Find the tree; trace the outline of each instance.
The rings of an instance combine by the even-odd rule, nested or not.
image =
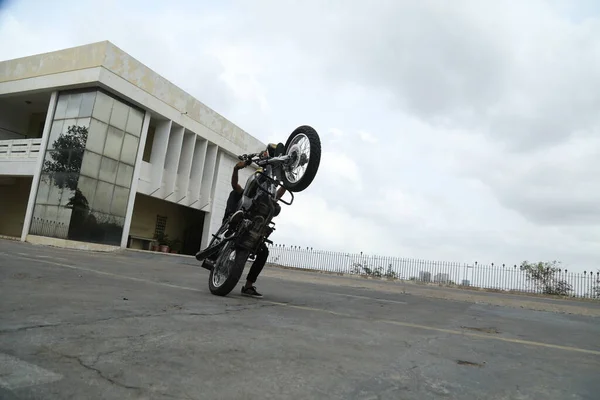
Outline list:
[[[61,133],[53,143],[52,149],[48,150],[48,158],[44,162],[43,171],[46,181],[50,181],[59,189],[68,189],[72,194],[66,206],[72,210],[69,226],[68,235],[69,239],[76,239],[85,236],[90,230],[90,226],[85,226],[85,222],[94,222],[88,220],[90,214],[88,200],[78,187],[79,173],[81,169],[88,133],[88,127],[73,125],[68,127],[67,133]]]
[[[74,192],[77,190],[78,177],[82,164],[83,157],[88,135],[88,130],[86,126],[69,126],[66,134],[60,134],[58,138],[53,142],[53,150],[48,150],[49,158],[44,163],[43,172],[52,174],[54,179],[54,184],[61,189],[67,188]]]
[[[559,279],[559,275],[562,270],[560,267],[561,263],[556,261],[531,263],[523,261],[520,266],[520,270],[525,272],[528,280],[532,282],[541,289],[544,294],[566,296],[573,290],[571,286],[565,279]]]
[[[392,264],[389,264],[387,270],[385,274],[385,277],[389,279],[396,279],[398,278],[398,274],[394,271]]]

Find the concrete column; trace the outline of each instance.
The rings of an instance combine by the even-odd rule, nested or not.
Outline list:
[[[151,117],[151,113],[146,110],[144,117],[140,138],[140,142],[134,168],[132,181],[125,218],[122,235],[121,244],[121,248],[126,248],[131,224],[137,190],[138,186],[142,160],[147,136]]]
[[[210,197],[214,192],[214,188],[217,183],[216,174],[218,174],[218,167],[220,160],[221,153],[217,145],[209,145],[208,148],[201,186],[201,192],[200,201],[204,204],[200,204],[199,208],[206,213],[204,219],[202,238],[201,244],[203,249],[207,246],[213,234],[217,230],[216,226],[220,226],[220,221],[215,220],[218,217],[214,211],[215,203]]]
[[[202,233],[201,246],[199,250],[203,249],[207,247],[210,241],[212,236],[211,235],[215,233],[211,231],[212,222],[213,214],[212,212],[207,212],[204,216],[204,220]]]
[[[36,161],[36,168],[33,177],[23,227],[21,238],[21,242],[26,240],[30,227],[36,198],[43,165],[44,160],[50,134],[50,132],[58,98],[58,91],[53,91],[51,95],[40,146],[39,155]]]
[[[152,174],[152,182],[151,193],[156,191],[162,187],[163,175],[167,152],[172,122],[170,119],[166,121],[161,121],[157,123],[150,159]]]
[[[185,131],[184,127],[178,126],[174,126],[171,131],[167,151],[165,163],[165,174],[163,178],[164,186],[164,195],[160,197],[167,198],[172,197],[176,189],[177,177],[177,171],[183,143],[184,131]]]
[[[208,142],[207,140],[199,137],[197,137],[194,152],[191,172],[190,173],[190,181],[188,190],[190,199],[188,203],[190,207],[197,206],[200,199],[200,193],[203,173],[207,150]]]
[[[214,175],[214,172],[216,168],[218,151],[218,146],[213,144],[209,144],[207,150],[201,183],[200,192],[200,197],[199,204],[198,208],[204,211],[208,211],[211,201],[210,197]]]
[[[215,195],[216,189],[218,182],[219,173],[224,155],[224,153],[217,148],[217,155],[214,168],[212,180],[210,187],[210,191],[208,197],[211,204],[211,210],[213,209],[212,205],[215,201]]]
[[[194,152],[196,141],[196,136],[193,132],[187,131],[184,134],[183,141],[177,174],[177,189],[175,193],[177,195],[176,202],[179,203],[188,197],[188,188],[190,181],[190,176],[193,160]],[[187,202],[183,203],[187,205]]]

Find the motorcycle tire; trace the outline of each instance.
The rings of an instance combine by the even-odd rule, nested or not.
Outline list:
[[[285,173],[283,174],[282,179],[284,187],[291,192],[300,192],[306,189],[313,181],[316,175],[320,165],[321,153],[321,143],[320,138],[315,129],[308,125],[304,125],[295,129],[288,138],[285,147],[285,155],[289,152],[293,142],[297,137],[302,135],[306,137],[308,140],[310,148],[310,156],[306,170],[303,176],[298,181],[294,182],[290,181]]]
[[[236,249],[233,242],[228,242],[221,250],[214,267],[210,270],[209,279],[209,289],[212,294],[219,296],[226,296],[235,288],[241,277],[247,260],[249,256],[249,251],[244,249],[238,248]],[[227,277],[223,283],[218,286],[215,285],[214,278],[217,270],[221,268],[220,264],[225,260],[230,257],[232,250],[236,250],[235,259]]]

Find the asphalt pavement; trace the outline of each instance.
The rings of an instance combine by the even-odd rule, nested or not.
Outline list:
[[[565,306],[513,295],[505,306],[503,294],[487,293],[478,301],[475,294],[454,299],[391,282],[375,282],[266,267],[256,286],[266,297],[257,300],[240,296],[240,286],[226,298],[210,295],[207,283],[208,274],[193,258],[138,252],[98,253],[61,249],[0,240],[0,399],[502,399],[600,399],[600,322],[597,303],[564,301]]]

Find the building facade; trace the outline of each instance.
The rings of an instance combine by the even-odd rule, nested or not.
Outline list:
[[[109,42],[105,41],[49,53],[0,62],[0,222],[0,235],[19,238],[23,241],[69,247],[107,250],[123,247],[148,249],[155,238],[163,238],[175,251],[192,255],[208,241],[221,222],[230,188],[230,176],[238,154],[255,152],[265,148],[264,144]],[[251,170],[243,170],[240,179],[245,179]]]

